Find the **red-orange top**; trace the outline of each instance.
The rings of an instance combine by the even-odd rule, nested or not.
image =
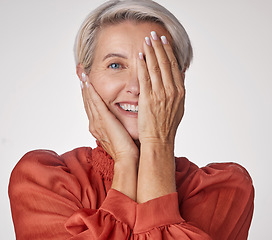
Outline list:
[[[95,149],[84,147],[76,149],[59,156],[52,151],[40,150],[29,152],[21,159],[12,172],[9,188],[10,202],[17,240],[74,239],[108,239],[121,240],[125,239],[144,240],[183,240],[187,239],[198,240],[202,239],[225,240],[243,240],[247,238],[253,212],[254,190],[250,176],[244,168],[234,163],[213,163],[203,168],[199,168],[185,158],[176,158],[176,178],[177,192],[139,204],[123,194],[111,188],[113,174],[114,162],[99,144]]]

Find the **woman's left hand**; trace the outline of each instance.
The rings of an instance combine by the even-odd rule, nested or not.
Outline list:
[[[184,100],[185,96],[184,79],[184,70],[182,73],[179,66],[170,44],[165,37],[159,38],[156,33],[152,32],[152,37],[145,40],[144,49],[146,61],[144,61],[141,55],[138,61],[138,75],[140,86],[139,108],[138,117],[139,139],[141,144],[150,143],[174,144],[174,141],[177,128],[184,114]]]
[[[143,56],[140,53],[138,63],[138,75],[140,87],[138,118],[138,122],[139,140],[141,144],[140,160],[138,173],[137,196],[137,202],[142,203],[176,191],[175,174],[174,142],[177,128],[184,114],[184,99],[185,95],[184,82],[184,72],[180,71],[179,66],[171,46],[164,37],[162,42],[152,31],[153,39],[147,38],[144,47],[146,61],[143,60]]]

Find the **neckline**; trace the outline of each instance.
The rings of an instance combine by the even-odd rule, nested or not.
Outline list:
[[[96,141],[97,147],[93,149],[90,149],[89,153],[87,157],[93,168],[95,172],[99,173],[103,179],[105,179],[109,181],[112,181],[114,173],[114,161],[110,155],[106,152],[99,142],[100,141]]]

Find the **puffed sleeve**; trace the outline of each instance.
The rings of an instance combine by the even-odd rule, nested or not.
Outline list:
[[[84,208],[83,203],[87,199],[82,199],[82,195],[87,196],[89,201],[98,197],[93,195],[84,193],[84,188],[81,183],[57,154],[50,151],[40,150],[28,153],[21,159],[14,169],[11,175],[9,187],[9,194],[12,214],[16,235],[16,239],[23,240],[70,239],[129,239],[131,232],[131,219],[134,219],[135,207],[136,203],[121,193],[110,190],[108,194],[105,198],[102,205],[96,209],[94,208]],[[95,192],[97,190],[93,189],[85,191]],[[90,206],[94,205],[97,203],[90,203]],[[116,204],[109,204],[114,202]]]
[[[254,190],[251,178],[246,170],[240,165],[233,163],[215,163],[194,171],[184,182],[178,190],[183,197],[180,200],[180,211],[181,215],[186,222],[193,225],[207,233],[214,240],[247,240],[248,232],[252,218],[254,203]]]
[[[177,175],[178,193],[173,193],[150,201],[137,206],[136,221],[134,231],[134,239],[141,240],[175,240],[180,239],[185,240],[189,239],[194,240],[246,240],[252,217],[253,211],[254,190],[250,176],[244,168],[237,164],[233,163],[225,163],[211,164],[206,167],[200,169],[184,159],[180,159],[183,163],[179,164]]]

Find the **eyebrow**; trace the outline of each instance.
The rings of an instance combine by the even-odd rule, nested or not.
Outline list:
[[[107,58],[118,57],[122,58],[127,59],[127,57],[121,54],[117,53],[110,53],[106,55],[103,59],[104,62]]]

